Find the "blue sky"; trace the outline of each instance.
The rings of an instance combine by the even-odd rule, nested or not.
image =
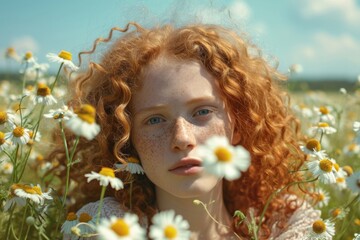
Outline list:
[[[98,37],[105,37],[112,26],[123,26],[129,21],[136,21],[144,25],[158,24],[171,21],[181,24],[195,20],[207,23],[219,23],[231,27],[235,27],[238,31],[247,32],[253,42],[259,46],[269,61],[278,60],[280,71],[285,72],[291,64],[297,63],[303,65],[303,72],[299,73],[298,77],[323,78],[332,79],[340,77],[355,81],[360,73],[360,1],[354,0],[278,0],[274,1],[256,0],[197,0],[177,1],[155,0],[151,1],[121,0],[64,0],[60,1],[40,0],[31,1],[25,0],[2,0],[0,4],[0,69],[7,66],[3,55],[7,47],[13,46],[19,54],[23,54],[27,51],[32,51],[40,63],[47,62],[45,55],[50,52],[58,53],[62,49],[70,51],[75,55],[82,50],[90,49],[93,41]],[[58,67],[51,64],[53,70]]]

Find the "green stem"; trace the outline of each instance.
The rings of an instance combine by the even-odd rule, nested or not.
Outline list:
[[[10,207],[10,217],[9,215],[8,223],[6,229],[6,234],[5,232],[6,239],[9,239],[10,229],[12,217],[15,207],[16,203],[12,203],[12,205]]]
[[[22,94],[23,93],[24,95],[25,91],[25,87],[26,83],[25,85],[26,79],[26,73],[28,66],[28,62],[24,63],[26,64],[25,67],[23,77]]]
[[[77,136],[77,137],[74,144],[73,149],[72,149],[70,157],[68,157],[69,153],[67,153],[68,162],[67,163],[66,183],[65,188],[65,193],[63,197],[63,206],[65,206],[66,199],[68,192],[69,188],[70,176],[70,171],[74,154],[79,141],[79,136]],[[63,140],[65,139],[64,145],[65,143],[67,146],[66,139],[65,135],[62,129],[62,134]],[[67,147],[66,148],[67,150]]]
[[[101,194],[100,197],[100,201],[98,210],[97,215],[96,225],[100,224],[99,223],[101,212],[101,211],[103,204],[103,199],[105,194],[106,188],[106,186],[102,186]]]
[[[26,205],[23,216],[22,223],[21,222],[20,236],[19,234],[20,238],[21,238],[23,230],[23,228],[25,224],[26,215],[28,207],[27,203]]]
[[[59,68],[55,79],[53,83],[50,88],[50,89],[52,93],[53,88],[54,88],[56,83],[58,80],[60,73],[60,72],[62,68],[64,63],[61,63],[60,67]]]
[[[293,185],[297,184],[313,182],[317,180],[319,178],[314,178],[316,179],[312,179],[298,182],[292,182],[288,184],[282,188],[277,190],[272,193],[266,203],[262,212],[260,216],[259,223],[259,224],[256,231],[259,232],[261,225],[263,219],[266,211],[270,203],[275,196],[280,193],[285,189]]]
[[[360,193],[356,195],[352,201],[347,204],[344,208],[348,208],[360,197]]]
[[[13,183],[18,183],[16,182],[17,176],[17,168],[18,168],[17,164],[18,152],[19,148],[19,144],[17,144],[15,152],[14,161],[14,168],[12,178]]]
[[[30,230],[31,226],[29,225],[28,225],[24,239],[26,240],[28,238],[28,234]]]

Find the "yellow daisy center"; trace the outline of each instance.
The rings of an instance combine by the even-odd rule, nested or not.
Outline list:
[[[40,154],[36,156],[35,160],[40,163],[44,160],[44,157]]]
[[[90,222],[88,221],[92,220],[92,218],[89,214],[85,213],[81,213],[79,218],[79,222]]]
[[[317,196],[318,201],[323,201],[325,199],[325,195],[321,193],[318,193]]]
[[[301,103],[300,105],[299,103],[299,108],[302,109],[303,109],[307,108],[305,104]]]
[[[0,124],[4,124],[8,119],[7,113],[3,111],[0,111]]]
[[[232,153],[225,147],[217,147],[214,152],[218,160],[219,161],[223,162],[227,162],[231,161],[232,157]]]
[[[354,221],[354,224],[358,226],[360,226],[360,219],[358,218],[357,217]]]
[[[30,194],[33,194],[42,195],[42,191],[41,191],[40,187],[36,186],[33,187],[29,186],[25,186],[24,185],[23,190],[26,192]]]
[[[128,157],[127,160],[128,163],[137,163],[138,165],[139,161],[137,158],[134,157]]]
[[[74,112],[78,115],[79,118],[88,123],[91,124],[95,122],[95,117],[96,113],[95,108],[90,105],[86,104],[82,105],[79,109]]]
[[[320,112],[325,115],[328,114],[329,114],[330,110],[329,112],[329,109],[324,106],[321,106],[319,109]]]
[[[337,208],[332,211],[332,216],[335,217],[337,217],[340,213],[341,215],[341,211],[342,212],[340,208]]]
[[[164,236],[168,239],[173,239],[177,237],[177,229],[174,227],[170,225],[168,226],[166,226],[164,230]]]
[[[15,53],[15,49],[11,47],[10,46],[7,50],[7,54],[10,55],[16,54]]]
[[[33,54],[32,56],[32,52],[26,52],[25,56],[25,60],[30,60],[28,59],[32,58]]]
[[[8,170],[12,168],[12,164],[10,163],[5,163],[4,167],[3,165],[4,170]]]
[[[321,149],[321,145],[319,141],[315,139],[312,139],[308,140],[306,144],[306,148],[312,151],[313,151],[314,148],[316,151],[320,151]]]
[[[336,163],[333,164],[333,165],[336,171],[338,172],[340,168],[340,166]]]
[[[344,183],[345,181],[345,179],[341,177],[338,177],[336,180],[337,183]]]
[[[47,96],[51,94],[51,91],[49,87],[44,84],[38,84],[37,95],[38,96],[43,96],[43,97]]]
[[[32,91],[34,87],[32,85],[28,85],[27,87],[26,85],[26,89],[29,91]]]
[[[349,145],[348,148],[349,151],[352,152],[356,150],[357,144],[353,143]]]
[[[322,171],[327,172],[331,172],[332,170],[332,168],[334,164],[328,159],[324,159],[320,160],[319,166]]]
[[[119,236],[128,236],[130,232],[130,229],[128,224],[122,219],[118,219],[115,223],[112,224],[110,228]]]
[[[63,50],[58,54],[58,58],[59,57],[63,59],[71,61],[72,59],[72,54],[70,52]]]
[[[318,234],[322,234],[321,233],[325,232],[326,228],[326,227],[325,223],[321,220],[318,220],[314,222],[313,225],[313,231]]]
[[[64,114],[60,113],[56,114],[53,116],[53,119],[60,119],[64,118]]]
[[[67,215],[66,220],[69,221],[73,221],[77,219],[77,215],[73,212],[69,212]]]
[[[13,135],[18,138],[22,137],[23,136],[25,132],[24,128],[20,127],[16,127],[13,131]]]
[[[329,127],[329,124],[325,122],[319,122],[318,125],[318,127],[325,128],[325,127]]]
[[[0,131],[0,145],[4,144],[5,142],[5,134],[4,133]]]
[[[101,171],[98,173],[104,176],[108,176],[114,178],[115,176],[114,170],[110,168],[104,167],[102,167]]]
[[[353,170],[351,166],[346,165],[345,167],[344,165],[342,169],[346,172],[348,176],[351,176],[353,174]]]

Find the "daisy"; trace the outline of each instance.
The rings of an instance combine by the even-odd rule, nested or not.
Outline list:
[[[23,58],[23,62],[30,63],[35,63],[35,60],[33,56],[32,52],[26,52]]]
[[[9,198],[10,199],[8,199],[3,207],[4,211],[5,212],[6,212],[13,206],[24,207],[26,204],[26,199],[22,198],[23,197],[18,197],[14,195],[11,192]]]
[[[36,104],[40,104],[51,105],[57,103],[57,100],[51,95],[51,91],[49,87],[45,84],[41,83],[38,84],[37,93],[33,101],[35,105]]]
[[[75,135],[84,137],[88,140],[92,140],[100,131],[100,127],[95,121],[96,112],[94,108],[90,105],[86,104],[83,104],[79,109],[75,110],[75,114],[66,122],[66,125]]]
[[[0,149],[1,151],[6,149],[9,145],[9,144],[6,140],[5,135],[4,133],[0,131]]]
[[[293,106],[293,110],[299,115],[307,119],[313,117],[313,111],[308,107],[304,104],[298,104],[300,105],[295,105]]]
[[[336,171],[335,166],[335,160],[326,158],[320,158],[320,160],[317,159],[309,162],[307,164],[308,167],[310,172],[316,177],[318,177],[320,182],[322,182],[326,184],[336,183],[336,179],[335,172]]]
[[[355,233],[354,236],[353,240],[360,240],[360,233]]]
[[[320,188],[318,188],[316,194],[315,192],[316,200],[316,205],[320,208],[327,206],[329,202],[330,198],[329,193],[326,191]]]
[[[18,184],[13,184],[11,187],[11,193],[12,191],[14,195],[25,199],[29,199],[34,202],[43,206],[45,199],[52,200],[52,198],[50,195],[50,191],[46,193],[43,193],[39,185],[35,186],[30,185]]]
[[[352,175],[353,174],[353,170],[351,166],[345,165],[347,166],[343,166],[342,169],[345,173],[346,171],[346,177],[348,177]]]
[[[73,71],[77,71],[78,69],[78,67],[71,61],[72,59],[72,54],[69,52],[63,50],[57,55],[53,53],[49,53],[45,56],[47,57],[49,61],[64,64],[64,66],[69,68]]]
[[[204,167],[205,171],[220,177],[224,177],[228,180],[233,180],[239,178],[241,175],[240,171],[246,172],[250,164],[250,155],[247,150],[240,146],[232,146],[226,137],[217,136],[213,136],[195,150],[195,154],[203,160],[202,164]]]
[[[14,168],[12,163],[6,161],[2,161],[0,164],[0,173],[6,174],[7,175],[12,174],[13,171],[13,167]]]
[[[321,146],[320,142],[316,139],[314,139],[312,138],[307,141],[305,145],[301,145],[300,148],[303,152],[310,155],[314,155],[316,153],[314,152],[319,152],[321,150]]]
[[[340,219],[344,219],[349,212],[349,208],[336,208],[331,210],[329,215],[330,215],[334,218]]]
[[[77,215],[73,212],[69,212],[67,215],[66,220],[61,227],[61,231],[60,232],[64,234],[72,234],[71,229],[77,225],[79,223]]]
[[[336,132],[337,132],[337,130],[329,125],[327,122],[319,122],[317,125],[317,126],[310,127],[309,131],[313,134],[318,133],[316,132],[320,132],[324,134],[332,134]]]
[[[353,131],[358,132],[360,129],[360,122],[359,121],[355,121],[353,124]]]
[[[10,47],[8,48],[7,49],[5,55],[6,58],[11,58],[17,61],[20,61],[20,57],[17,54],[14,48]]]
[[[131,173],[132,174],[144,174],[144,170],[140,164],[139,165],[140,161],[137,158],[133,157],[128,157],[127,159],[127,163],[125,164],[120,164],[118,163],[114,165],[116,169],[120,169],[122,171],[127,171]]]
[[[188,240],[190,237],[189,223],[180,215],[175,215],[174,209],[173,210],[165,211],[157,213],[152,219],[152,223],[153,223],[150,227],[149,233],[149,237],[154,240]]]
[[[146,231],[139,225],[138,220],[138,216],[134,214],[129,213],[125,213],[124,218],[118,218],[113,216],[109,219],[103,219],[97,228],[97,230],[101,239],[112,240],[139,240],[146,239],[145,234],[146,236]]]
[[[303,66],[299,64],[292,64],[289,68],[289,70],[288,68],[289,73],[301,73],[303,70]]]
[[[15,126],[14,124],[13,129],[11,132],[5,133],[5,139],[8,140],[8,139],[15,144],[24,145],[28,143],[30,139],[30,135],[29,134],[30,130],[22,127],[20,126]]]
[[[350,189],[354,192],[356,192],[360,193],[360,171],[353,173],[351,176],[346,179],[346,183],[349,189]]]
[[[332,110],[333,110],[332,107],[326,106],[322,106],[320,107],[314,107],[314,111],[317,112],[320,118],[320,122],[325,122],[330,124],[333,125],[335,124],[335,119],[334,115],[331,114]]]
[[[331,222],[328,220],[322,221],[324,220],[320,219],[313,222],[312,227],[309,228],[309,239],[315,240],[332,239],[335,233],[335,224]]]
[[[99,181],[101,186],[103,186],[105,187],[109,185],[110,182],[111,187],[117,190],[119,190],[123,188],[123,182],[119,179],[115,177],[115,174],[113,169],[105,167],[103,167],[99,173],[93,172],[93,171],[89,174],[85,174],[85,177],[87,177],[87,182],[89,182],[95,179]]]
[[[69,120],[74,114],[73,112],[69,110],[68,106],[64,105],[60,108],[56,109],[50,109],[48,113],[44,114],[44,117],[47,118],[51,118],[56,120],[59,122],[63,121],[64,120]]]
[[[13,125],[14,125],[15,120],[15,116],[11,113],[6,111],[0,111],[0,125],[8,124]]]
[[[356,155],[360,153],[360,145],[359,145],[355,143],[352,143],[344,147],[343,151],[345,155],[350,156]]]

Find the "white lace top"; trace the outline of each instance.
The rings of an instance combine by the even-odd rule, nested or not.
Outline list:
[[[321,212],[312,208],[308,203],[304,203],[300,208],[296,210],[289,220],[286,227],[282,229],[277,228],[276,223],[272,226],[272,232],[269,240],[294,240],[305,239],[314,221],[320,218]],[[103,208],[101,212],[101,218],[109,218],[112,216],[122,217],[127,210],[121,207],[118,201],[115,198],[109,197],[104,198]],[[78,217],[82,213],[86,213],[92,216],[96,216],[98,209],[99,201],[95,201],[87,204],[80,209],[77,213]],[[74,240],[79,238],[73,235],[71,236],[65,235],[63,240]],[[140,225],[146,228],[148,224],[146,219],[140,220]],[[81,238],[79,239],[93,240],[97,239],[95,236],[90,238]]]

